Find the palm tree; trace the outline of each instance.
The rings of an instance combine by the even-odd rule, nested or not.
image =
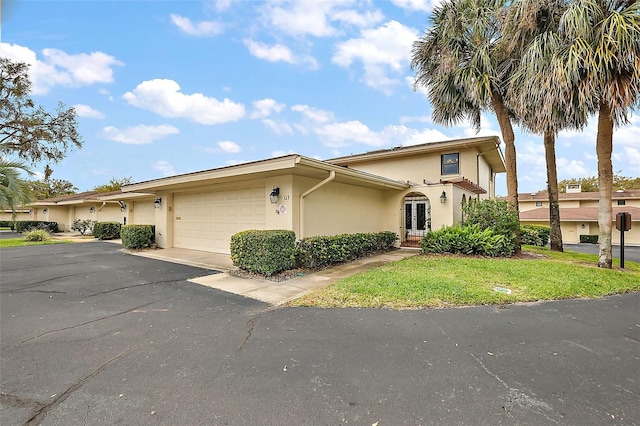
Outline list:
[[[507,78],[511,70],[512,59],[509,52],[500,47],[499,16],[508,0],[448,0],[433,9],[430,26],[421,38],[413,44],[411,69],[416,71],[414,87],[423,86],[427,88],[429,100],[433,106],[433,121],[449,126],[467,118],[477,131],[480,127],[480,114],[484,111],[493,111],[499,124],[505,146],[508,201],[518,211],[518,191],[515,140],[511,119],[513,115],[504,102]],[[516,251],[520,251],[520,234],[516,234]]]
[[[14,220],[16,213],[16,207],[21,207],[29,204],[32,200],[32,195],[29,189],[27,182],[19,178],[22,172],[30,173],[29,169],[23,163],[8,160],[4,158],[0,157],[0,210],[11,210]]]
[[[612,247],[611,243],[612,223],[612,193],[613,171],[611,158],[614,126],[619,126],[628,122],[628,114],[637,104],[640,97],[640,2],[632,0],[575,0],[569,6],[560,20],[560,33],[565,38],[567,45],[564,77],[572,86],[580,103],[588,108],[590,112],[598,114],[598,124],[596,144],[598,164],[599,198],[599,250],[598,267],[612,268]]]

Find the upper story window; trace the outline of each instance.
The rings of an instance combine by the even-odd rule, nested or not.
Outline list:
[[[617,205],[622,206],[624,206],[626,204],[626,200],[617,200]]]
[[[536,207],[542,207],[543,204],[542,201],[536,201]]]
[[[446,175],[459,174],[459,153],[452,153],[450,154],[443,154],[441,157],[441,174]]]

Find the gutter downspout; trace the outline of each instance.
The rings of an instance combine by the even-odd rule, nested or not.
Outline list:
[[[300,196],[300,225],[299,223],[300,230],[300,234],[299,239],[305,238],[304,231],[304,201],[305,197],[318,189],[328,183],[334,180],[336,175],[335,171],[331,170],[328,177],[305,192]]]

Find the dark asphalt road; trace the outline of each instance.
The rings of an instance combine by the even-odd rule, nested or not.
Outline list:
[[[596,244],[586,244],[564,244],[563,247],[567,250],[577,251],[583,253],[598,254],[599,252],[599,246]],[[640,246],[625,246],[624,251],[625,257],[625,261],[631,261],[640,262]],[[620,246],[615,244],[612,248],[612,254],[614,259],[620,259]],[[615,262],[615,266],[618,266],[618,262]]]
[[[331,425],[347,423],[364,425],[473,424],[640,424],[640,292],[597,300],[575,300],[511,306],[397,311],[370,309],[346,309],[270,308],[264,304],[184,281],[211,271],[122,254],[115,244],[98,242],[3,249],[0,254],[0,320],[1,424],[184,425]]]

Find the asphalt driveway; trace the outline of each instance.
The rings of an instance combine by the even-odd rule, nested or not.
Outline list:
[[[576,300],[511,306],[401,311],[370,309],[331,310],[299,308],[272,309],[265,304],[185,281],[212,271],[123,254],[117,245],[95,241],[90,243],[11,248],[0,251],[0,404],[1,425],[39,424],[87,424],[292,425],[379,424],[640,424],[640,292],[599,300]]]

